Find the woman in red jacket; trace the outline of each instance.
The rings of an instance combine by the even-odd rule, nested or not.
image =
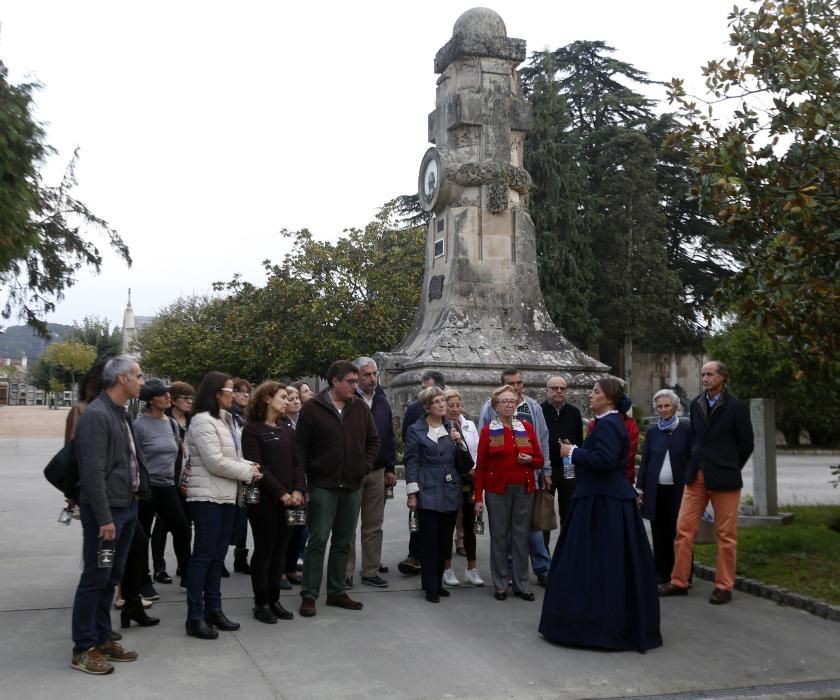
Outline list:
[[[482,428],[479,439],[475,479],[475,510],[477,514],[483,511],[486,499],[491,541],[491,571],[497,600],[506,600],[508,580],[512,580],[515,596],[527,601],[534,601],[534,595],[530,590],[528,561],[533,499],[532,495],[535,489],[534,471],[542,468],[544,460],[534,429],[529,422],[516,420],[514,416],[519,399],[511,386],[506,385],[496,389],[491,396],[491,405],[498,417]],[[508,571],[508,541],[512,542],[512,572]]]

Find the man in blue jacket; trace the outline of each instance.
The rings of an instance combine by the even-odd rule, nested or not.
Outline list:
[[[685,472],[685,488],[678,518],[675,545],[675,562],[670,581],[659,586],[659,596],[681,596],[687,594],[692,563],[693,545],[702,515],[709,501],[713,503],[717,543],[717,555],[714,591],[709,602],[716,605],[730,603],[735,582],[738,514],[743,482],[741,472],[753,450],[754,438],[748,406],[725,389],[730,374],[722,362],[710,361],[703,365],[700,376],[705,391],[691,402],[690,411],[692,446]]]
[[[73,602],[72,629],[74,645],[71,667],[90,674],[105,675],[114,671],[111,661],[128,662],[136,660],[138,653],[124,649],[112,637],[110,607],[116,586],[121,580],[137,520],[138,498],[148,492],[148,478],[124,407],[129,400],[138,397],[144,378],[137,362],[129,356],[118,356],[107,361],[103,369],[103,390],[81,415],[75,433],[75,445],[80,479],[79,499],[83,537],[83,569]],[[99,562],[98,551],[103,543],[111,543],[113,550],[113,561],[107,566]]]
[[[392,488],[396,483],[395,469],[396,459],[396,449],[393,427],[392,412],[384,391],[378,383],[378,367],[371,357],[360,357],[352,362],[359,372],[358,395],[367,405],[371,411],[380,442],[380,449],[372,471],[362,480],[360,517],[362,554],[361,579],[363,584],[381,588],[388,587],[388,582],[379,575],[382,571],[381,561],[386,487]],[[347,564],[347,584],[352,586],[356,560],[356,538],[354,532]]]

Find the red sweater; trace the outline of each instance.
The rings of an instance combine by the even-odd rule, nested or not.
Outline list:
[[[523,421],[530,445],[516,447],[513,432],[509,427],[504,427],[504,443],[502,448],[490,449],[489,424],[485,425],[480,432],[476,464],[475,483],[475,499],[478,503],[483,501],[484,490],[502,495],[505,491],[508,484],[527,485],[529,494],[535,491],[534,471],[543,467],[544,460],[535,431],[529,422]],[[520,464],[516,458],[519,453],[531,454],[533,461],[527,464]]]
[[[631,486],[635,485],[636,479],[636,472],[635,459],[637,454],[640,432],[637,424],[635,420],[627,416],[623,416],[623,419],[630,443],[628,455],[626,475]],[[588,431],[591,433],[595,425],[595,420],[591,419],[588,425]]]

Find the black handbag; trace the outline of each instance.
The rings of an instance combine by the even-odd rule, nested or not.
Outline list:
[[[472,470],[475,466],[474,461],[469,451],[466,446],[460,447],[456,444],[455,456],[454,460],[455,468],[462,477]]]
[[[70,440],[50,461],[44,469],[44,476],[54,487],[61,491],[68,498],[77,498],[77,486],[79,479],[79,472],[75,449],[74,440]]]

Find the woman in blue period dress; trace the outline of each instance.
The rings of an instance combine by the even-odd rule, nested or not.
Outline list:
[[[624,395],[621,382],[610,377],[597,381],[590,394],[590,408],[598,421],[581,447],[566,444],[561,447],[562,456],[571,455],[577,480],[567,524],[563,529],[552,560],[539,630],[549,640],[566,645],[642,652],[663,644],[659,628],[659,605],[653,559],[636,502],[636,493],[627,481],[626,470],[629,441],[623,421],[616,409]]]

